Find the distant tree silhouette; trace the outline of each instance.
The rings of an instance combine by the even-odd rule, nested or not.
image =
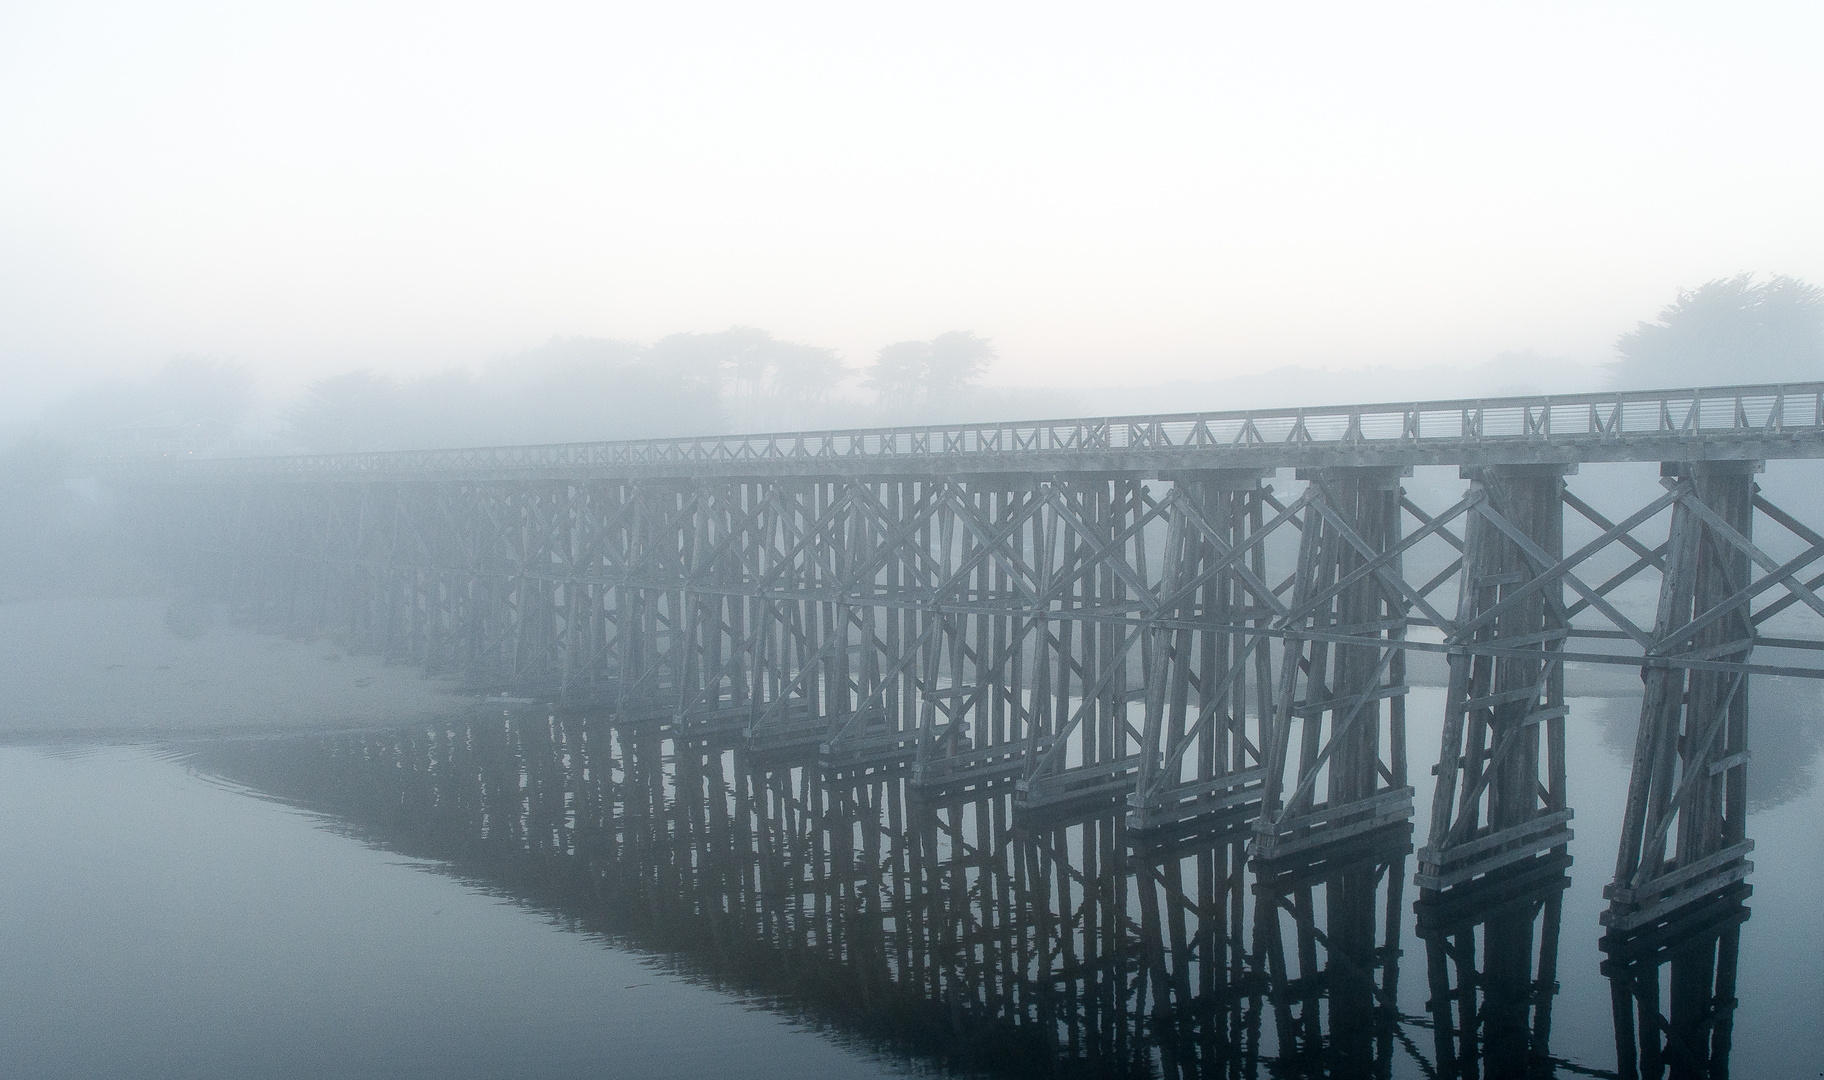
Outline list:
[[[967,331],[951,331],[928,341],[904,341],[882,347],[864,377],[864,384],[874,390],[880,404],[890,407],[905,407],[917,404],[948,405],[986,371],[996,356],[990,341]]]
[[[970,332],[954,331],[939,335],[930,342],[926,376],[926,400],[933,402],[946,401],[977,380],[997,356],[989,341]]]
[[[478,372],[454,371],[401,383],[371,372],[354,372],[318,381],[290,411],[286,436],[297,448],[324,452],[566,442],[714,434],[738,425],[807,426],[828,418],[831,393],[852,374],[833,349],[776,339],[761,329],[737,327],[722,332],[673,334],[648,346],[610,339],[554,337],[542,345],[493,360]]]
[[[132,450],[136,446],[182,441],[198,445],[230,436],[246,418],[253,399],[253,379],[244,366],[181,356],[168,362],[143,380],[106,382],[81,389],[46,408],[30,424],[33,434],[88,451],[106,453]]]
[[[1695,289],[1682,289],[1653,323],[1643,322],[1617,339],[1618,360],[1611,366],[1612,382],[1623,388],[1685,387],[1712,384],[1809,381],[1824,378],[1824,289],[1783,274],[1758,283],[1750,272],[1731,278],[1713,280]]]
[[[484,369],[475,387],[482,397],[471,410],[478,414],[466,442],[521,443],[571,442],[706,433],[722,427],[722,415],[713,381],[692,369],[656,364],[646,349],[635,343],[599,338],[553,338],[544,345],[497,359]]]
[[[828,400],[830,392],[849,377],[853,370],[831,348],[782,342],[777,344],[772,361],[771,384],[773,392],[786,401],[799,405],[822,404]]]
[[[737,327],[715,333],[683,333],[671,335],[652,344],[645,352],[647,362],[714,395],[730,392],[739,397],[748,387],[763,384],[766,368],[765,349],[772,339],[766,332],[754,328]]]
[[[363,369],[322,379],[313,383],[287,416],[288,437],[306,450],[323,453],[399,449],[410,445],[412,424],[404,414],[405,396],[396,381]]]
[[[493,360],[478,373],[453,371],[401,383],[370,372],[354,372],[318,381],[290,412],[287,438],[300,448],[322,452],[591,441],[714,433],[727,427],[719,389],[728,358],[727,342],[706,342],[681,335],[652,349],[611,339],[555,338],[543,345]]]
[[[775,339],[765,331],[748,327],[736,327],[717,333],[672,335],[653,344],[646,355],[655,366],[676,372],[730,397],[747,413],[758,403],[801,405],[821,403],[852,372],[832,349]],[[778,409],[761,409],[764,414]]]
[[[917,403],[918,395],[924,386],[930,355],[930,343],[925,341],[906,341],[882,346],[864,376],[864,385],[873,390],[879,403],[885,406],[910,406]]]

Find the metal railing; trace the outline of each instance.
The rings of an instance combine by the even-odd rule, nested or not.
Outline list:
[[[462,475],[498,472],[637,471],[643,468],[737,469],[747,466],[827,463],[836,466],[992,456],[997,462],[1015,466],[1020,457],[1105,454],[1196,458],[1200,465],[1249,464],[1284,456],[1287,464],[1300,463],[1314,451],[1461,451],[1530,445],[1569,449],[1631,444],[1646,452],[1684,441],[1746,440],[1766,445],[1824,436],[1824,382],[1807,383],[1179,414],[775,433],[460,449],[324,454],[184,461],[180,468],[212,475],[241,474],[385,477],[429,474]]]

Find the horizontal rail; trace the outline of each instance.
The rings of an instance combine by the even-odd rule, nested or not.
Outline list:
[[[1824,457],[1824,382],[1809,383],[1178,414],[436,450],[97,463],[102,469],[159,471],[188,478],[449,479],[499,474],[569,477],[921,474],[1008,471],[1119,471],[1391,465]]]

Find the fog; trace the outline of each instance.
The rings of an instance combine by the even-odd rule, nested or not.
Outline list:
[[[1588,365],[1609,361],[1614,337],[1686,287],[1749,270],[1824,281],[1818,199],[1824,149],[1808,135],[1821,89],[1816,6],[1643,4],[1230,7],[1160,4],[1120,13],[1085,6],[599,5],[78,4],[7,6],[0,25],[0,364],[9,374],[4,412],[33,409],[79,384],[147,374],[178,354],[243,364],[283,395],[351,369],[403,379],[480,366],[560,336],[639,341],[746,326],[830,348],[858,367],[883,345],[963,328],[996,342],[995,385],[1102,388],[1111,369],[1149,384],[1231,378],[1289,365],[1326,371],[1483,363],[1517,349]]]
[[[410,376],[370,367],[341,371],[287,392],[265,385],[251,364],[177,357],[147,374],[102,380],[68,392],[0,427],[0,444],[12,445],[23,482],[45,482],[82,474],[93,462],[178,455],[221,456],[485,446],[1062,417],[1525,395],[1739,383],[1808,381],[1824,374],[1824,289],[1791,276],[1744,273],[1680,290],[1653,316],[1616,335],[1607,363],[1590,364],[1513,349],[1482,362],[1400,368],[1375,365],[1335,370],[1286,366],[1227,378],[1150,382],[1139,376],[1093,388],[994,385],[1003,358],[996,342],[966,329],[881,345],[865,363],[851,363],[832,346],[783,340],[754,327],[669,335],[651,342],[561,336],[475,365]]]
[[[343,458],[300,480],[292,462],[210,470],[231,459],[1824,381],[1824,11],[1811,4],[999,4],[163,3],[0,4],[0,813],[0,973],[0,1075],[45,1077],[434,1076],[1432,1076],[1628,1072],[1618,1008],[1660,993],[1609,983],[1631,938],[1601,921],[1635,902],[1605,890],[1646,761],[1682,882],[1727,881],[1640,932],[1681,944],[1661,1027],[1749,1075],[1797,1075],[1824,1059],[1824,1031],[1785,1021],[1824,993],[1816,917],[1824,886],[1824,680],[1792,675],[1821,655],[1824,465],[1779,456],[1754,473],[1585,454],[1554,497],[1558,459],[1530,427],[1491,481],[1471,432],[1386,470],[1230,469],[1236,458],[1122,456],[1097,444],[1057,475],[963,463],[941,439],[902,434],[910,478],[845,486],[790,462],[735,475],[669,461],[644,474],[469,470],[428,484]],[[1263,859],[1266,756],[1295,744],[1302,769],[1317,863]],[[1416,884],[1440,769],[1463,780],[1456,855],[1521,856],[1444,889]],[[1762,437],[1814,452],[1796,403],[1781,428],[1756,400],[1752,431],[1702,445],[1725,459]],[[1497,488],[1505,527],[1589,556],[1533,595],[1544,555],[1488,525]],[[1753,552],[1711,521],[1681,533],[1701,482],[1712,514],[1745,514]],[[1435,609],[1487,618],[1466,648]],[[1676,636],[1726,594],[1745,607]],[[1660,506],[1619,542],[1612,523]],[[1769,666],[1724,685],[1741,655]],[[1181,751],[1150,780],[1162,737]]]

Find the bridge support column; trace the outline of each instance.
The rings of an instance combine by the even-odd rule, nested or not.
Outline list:
[[[1745,837],[1748,688],[1747,672],[1714,671],[1651,663],[1644,670],[1645,689],[1614,881],[1604,892],[1611,902],[1602,922],[1620,932],[1642,927],[1747,877],[1753,866],[1746,858],[1754,844]],[[1741,664],[1747,661],[1755,638],[1749,610],[1751,529],[1756,491],[1753,462],[1670,463],[1663,468],[1668,486],[1681,494],[1674,506],[1651,656],[1680,656]]]
[[[1263,812],[1257,824],[1256,857],[1270,859],[1400,822],[1412,814],[1412,792],[1406,777],[1403,644],[1409,600],[1402,591],[1400,556],[1401,469],[1392,466],[1301,471],[1310,484],[1303,502],[1300,548],[1289,614],[1280,621],[1285,633],[1275,713],[1266,748]],[[1296,727],[1299,762],[1288,788],[1285,769]]]
[[[1416,883],[1427,892],[1445,889],[1547,850],[1564,850],[1572,835],[1565,786],[1565,709],[1561,655],[1569,630],[1561,578],[1543,578],[1563,557],[1563,467],[1554,465],[1465,469],[1475,503],[1467,516],[1453,652],[1428,844],[1419,851]],[[1469,651],[1477,646],[1503,650],[1493,653]]]
[[[904,596],[932,585],[930,526],[917,524],[950,512],[936,505],[936,487],[903,477],[882,483],[850,480],[841,543],[838,582],[845,596],[857,596],[869,602],[840,605],[838,619],[854,626],[853,667],[848,666],[849,648],[837,659],[845,666],[836,697],[849,693],[844,687],[853,678],[853,711],[833,718],[818,753],[826,776],[864,777],[909,769],[920,740],[921,685],[926,659],[938,652],[943,616],[903,603]]]
[[[1136,790],[1129,795],[1129,829],[1201,829],[1205,818],[1257,813],[1265,771],[1259,759],[1262,728],[1272,712],[1269,639],[1262,632],[1282,606],[1271,590],[1261,529],[1271,488],[1263,485],[1261,471],[1227,470],[1175,476],[1160,576],[1159,601],[1146,650],[1146,705],[1141,764]]]
[[[1073,493],[1033,475],[1010,474],[993,478],[934,484],[930,527],[921,536],[919,561],[929,607],[922,615],[921,656],[907,674],[917,688],[919,721],[912,761],[913,780],[928,797],[946,797],[1019,782],[1052,733],[1045,723],[1052,714],[1050,665],[1062,659],[1067,683],[1073,630],[1079,631],[1080,663],[1088,666],[1095,654],[1095,631],[1068,622],[1048,625],[1033,602],[1050,569],[1051,545],[1060,542],[1056,505],[1068,505],[1076,520],[1097,537],[1111,537],[1135,500],[1128,484],[1086,483]],[[1081,597],[1091,597],[1113,577],[1099,564],[1082,567]],[[1085,537],[1072,531],[1063,558],[1066,568],[1077,563]],[[1081,760],[1094,761],[1096,747],[1091,736]]]
[[[1146,670],[1153,632],[1143,616],[1155,606],[1145,529],[1163,510],[1152,505],[1145,483],[1131,476],[1092,477],[1050,481],[1044,488],[1050,528],[1027,609],[1045,615],[1039,647],[1049,650],[1055,683],[1048,715],[1035,710],[1023,755],[1009,760],[1016,765],[1016,803],[1022,811],[1064,812],[1074,806],[1119,803],[1133,790],[1140,767],[1142,738],[1129,708],[1144,698],[1131,676]],[[1140,659],[1138,672],[1129,662]]]

